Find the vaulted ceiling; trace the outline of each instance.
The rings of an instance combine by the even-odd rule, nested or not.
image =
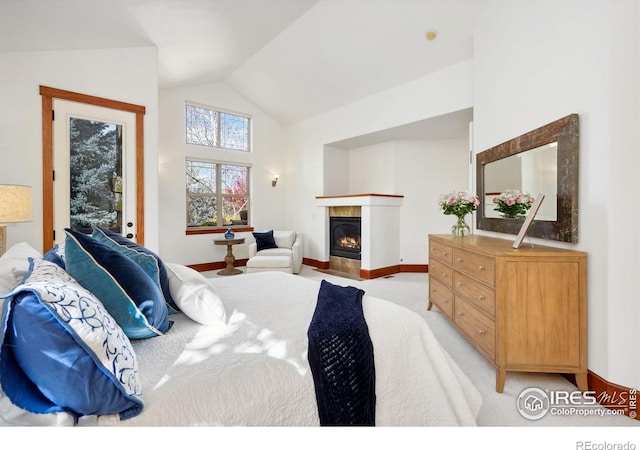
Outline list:
[[[0,52],[15,52],[155,46],[158,50],[160,88],[223,81],[284,124],[291,124],[429,74],[471,57],[473,50],[472,34],[475,21],[487,0],[0,0]],[[431,30],[438,32],[435,40],[429,40],[424,36]]]

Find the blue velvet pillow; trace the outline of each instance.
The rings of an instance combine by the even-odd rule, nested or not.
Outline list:
[[[168,320],[168,309],[163,294],[157,286],[138,264],[119,251],[106,246],[90,236],[70,229],[65,229],[67,235],[65,245],[65,259],[67,272],[97,297],[122,328],[128,337],[138,339],[161,335],[167,332],[173,323]]]
[[[165,265],[158,255],[146,248],[110,230],[101,227],[93,226],[92,237],[104,244],[123,253],[140,265],[143,269],[161,289],[167,303],[173,309],[172,313],[180,310],[172,297],[169,287],[169,279]]]
[[[52,262],[56,264],[61,268],[65,269],[65,263],[63,258],[60,253],[60,249],[57,243],[53,248],[48,251],[43,255],[43,259]]]
[[[128,338],[100,301],[57,265],[48,261],[31,259],[30,272],[24,282],[7,295],[3,305],[0,335],[0,388],[12,403],[0,402],[3,416],[17,417],[16,408],[35,414],[32,418],[34,425],[43,423],[42,415],[72,414],[75,418],[86,415],[119,414],[122,420],[132,417],[142,412],[143,404],[136,357]]]
[[[261,250],[273,248],[277,248],[272,230],[265,232],[254,232],[252,233],[256,241],[257,247],[257,251],[261,251]]]

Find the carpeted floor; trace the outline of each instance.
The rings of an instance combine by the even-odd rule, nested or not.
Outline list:
[[[561,415],[548,413],[539,420],[531,420],[523,417],[517,409],[517,397],[527,388],[536,387],[546,392],[553,391],[573,391],[576,387],[559,374],[508,373],[503,393],[495,393],[495,369],[448,321],[435,307],[427,312],[428,274],[414,273],[401,273],[388,277],[369,280],[358,280],[339,277],[304,265],[300,276],[317,280],[326,279],[335,284],[356,286],[362,289],[369,295],[387,299],[415,311],[425,319],[442,345],[463,370],[482,394],[483,404],[478,417],[478,425],[492,427],[512,426],[519,427],[541,426],[546,427],[640,427],[640,421],[624,416],[615,416],[608,413],[611,411],[599,406],[589,408],[589,414],[574,413]]]
[[[577,388],[560,374],[508,373],[503,394],[495,392],[495,369],[449,322],[434,306],[431,311],[427,311],[428,281],[428,274],[412,273],[399,273],[391,277],[360,281],[338,277],[319,272],[310,267],[304,266],[301,276],[318,280],[325,278],[333,283],[360,287],[369,295],[387,299],[415,311],[426,320],[443,346],[459,365],[480,391],[483,398],[483,404],[478,419],[478,424],[482,426],[610,426],[640,426],[640,421],[624,416],[604,415],[606,416],[569,414],[565,415],[553,415],[549,413],[539,420],[531,420],[522,416],[517,409],[517,400],[522,391],[533,386],[543,390],[572,391]],[[610,412],[602,407],[598,407],[604,413]]]

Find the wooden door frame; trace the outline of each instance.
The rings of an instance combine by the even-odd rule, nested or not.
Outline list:
[[[43,169],[43,252],[47,251],[53,247],[54,239],[53,158],[53,100],[57,99],[71,101],[130,112],[135,114],[136,131],[135,136],[136,148],[136,242],[144,246],[144,121],[145,107],[138,105],[67,91],[40,85],[40,93],[42,100],[42,145],[43,151],[42,155]]]

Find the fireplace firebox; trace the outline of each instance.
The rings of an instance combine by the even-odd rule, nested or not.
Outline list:
[[[333,256],[359,260],[361,259],[361,217],[330,217],[330,255]]]

